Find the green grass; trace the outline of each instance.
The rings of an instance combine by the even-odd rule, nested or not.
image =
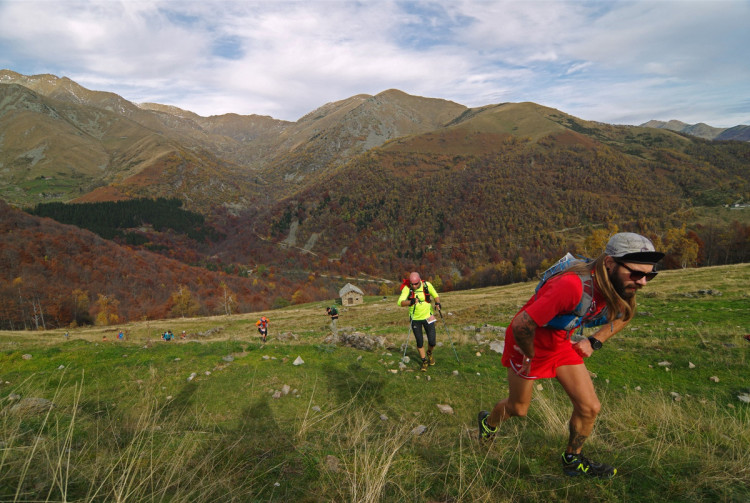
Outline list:
[[[560,473],[559,458],[566,442],[570,403],[556,380],[539,381],[528,418],[507,421],[491,446],[477,443],[475,417],[480,408],[488,409],[507,392],[506,373],[487,343],[495,334],[482,330],[482,343],[474,338],[483,325],[504,326],[532,293],[534,283],[441,294],[446,322],[438,325],[437,365],[426,374],[419,373],[405,309],[396,307],[396,298],[368,298],[363,306],[342,307],[339,327],[386,337],[388,348],[370,352],[327,344],[328,320],[323,302],[237,316],[142,322],[125,326],[76,329],[66,341],[61,332],[0,332],[0,501],[212,501],[524,501],[747,501],[750,496],[750,406],[736,397],[750,391],[747,368],[750,345],[741,337],[750,332],[750,264],[682,271],[665,271],[641,293],[637,318],[586,362],[604,407],[585,451],[618,467],[618,476],[607,482],[567,478]],[[12,411],[11,395],[51,399],[53,410],[22,415]],[[262,313],[271,319],[269,343],[261,346],[254,323]],[[167,328],[190,333],[188,341],[162,342],[157,335]],[[397,371],[404,339],[409,341],[407,370]],[[275,337],[290,331],[299,339],[281,342]],[[441,414],[436,404],[450,404],[455,414]],[[127,341],[115,341],[118,327],[127,330]],[[272,396],[286,384],[291,391],[280,399]],[[410,433],[419,424],[428,428],[420,437]],[[305,365],[291,365],[299,355]],[[711,288],[713,295],[697,294]]]

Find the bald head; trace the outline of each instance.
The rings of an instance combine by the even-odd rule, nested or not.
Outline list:
[[[412,283],[417,283],[421,281],[421,277],[420,277],[419,273],[415,272],[411,272],[409,276],[409,282]]]

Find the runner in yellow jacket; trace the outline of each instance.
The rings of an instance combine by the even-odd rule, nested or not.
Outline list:
[[[434,308],[440,311],[441,307],[438,294],[431,283],[422,280],[418,272],[412,272],[409,277],[409,283],[408,288],[403,288],[397,304],[402,307],[408,307],[411,321],[411,327],[415,337],[419,354],[422,360],[421,371],[425,372],[429,365],[435,365],[435,360],[432,353],[436,343],[436,319],[431,301],[434,301]],[[424,348],[423,329],[427,335],[428,347],[426,353]]]

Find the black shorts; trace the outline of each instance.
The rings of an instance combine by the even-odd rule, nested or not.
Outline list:
[[[411,326],[416,340],[417,347],[422,348],[424,344],[422,329],[424,329],[427,335],[428,343],[429,347],[434,347],[436,344],[436,328],[435,330],[436,320],[431,323],[426,320],[412,320]]]

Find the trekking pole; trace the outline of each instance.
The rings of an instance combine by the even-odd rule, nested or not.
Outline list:
[[[408,329],[405,340],[403,346],[404,346],[404,350],[402,358],[402,361],[404,361],[406,357],[406,351],[408,347],[408,339],[411,332],[411,324],[412,320],[410,315],[409,331]]]
[[[438,311],[440,315],[440,317],[443,322],[444,328],[445,328],[450,340],[453,351],[458,363],[460,364],[461,363],[454,346],[452,337],[449,329],[442,314],[442,310],[440,308]]]

